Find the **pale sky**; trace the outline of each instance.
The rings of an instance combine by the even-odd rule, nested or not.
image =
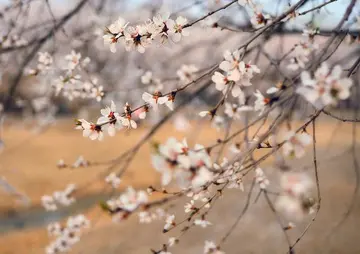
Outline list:
[[[351,0],[339,0],[326,6],[326,8],[322,8],[321,13],[324,15],[320,15],[315,19],[316,25],[322,28],[331,28],[335,26],[340,20],[346,9]],[[285,10],[289,1],[292,4],[296,3],[299,0],[253,0],[254,2],[259,3],[263,6],[263,10],[273,15],[275,14],[277,8],[281,13],[281,10]],[[187,6],[192,2],[188,1],[168,0],[132,0],[128,2],[134,7],[138,6],[150,1],[155,2],[162,2],[166,5],[176,5],[175,9],[179,9],[183,6]],[[307,10],[313,7],[325,2],[325,0],[309,0],[307,4],[301,8],[302,11]],[[188,9],[188,13],[194,17],[198,17],[205,14],[198,5],[193,7],[194,8]],[[67,5],[76,1],[74,0],[50,0],[51,5]],[[350,22],[355,20],[355,15],[360,16],[360,3],[357,3],[354,9],[350,18]],[[310,14],[296,18],[298,23],[308,22],[312,16]],[[232,7],[222,12],[228,15],[235,12],[228,12],[232,9],[235,11],[237,6],[233,5]],[[0,0],[0,5],[5,5],[9,4],[12,0]],[[225,4],[231,0],[222,0],[222,3]],[[234,18],[236,21],[241,22],[241,18]],[[205,4],[210,0],[204,0]],[[278,2],[282,3],[279,6]]]

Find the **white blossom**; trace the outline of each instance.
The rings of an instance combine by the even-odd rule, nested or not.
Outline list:
[[[214,176],[212,172],[210,171],[205,167],[200,167],[196,174],[193,178],[191,182],[193,188],[196,189],[197,189],[209,182],[212,181]]]
[[[73,49],[71,52],[71,53],[65,56],[65,60],[69,61],[68,62],[68,64],[66,68],[67,69],[72,71],[73,70],[79,65],[81,57],[81,55],[80,53],[76,53]]]
[[[293,156],[297,158],[303,157],[305,154],[305,147],[310,144],[312,143],[312,138],[308,133],[304,132],[300,133],[296,133],[293,131],[289,131],[284,134],[284,140],[287,140],[286,141],[283,146],[283,152],[285,156]]]
[[[48,211],[52,211],[57,210],[57,206],[55,202],[55,200],[52,196],[44,195],[43,197],[42,195],[41,201],[44,208]]]
[[[104,45],[105,44],[109,45],[110,49],[111,52],[114,53],[116,52],[116,44],[119,38],[124,35],[124,32],[127,25],[126,21],[123,18],[119,17],[115,22],[109,25],[107,33],[103,36],[104,41]]]
[[[175,245],[177,241],[177,238],[173,237],[170,237],[168,240],[168,246],[171,247]]]
[[[250,21],[254,28],[257,29],[258,29],[265,26],[266,25],[271,21],[271,16],[267,14],[265,14],[260,11],[255,11],[254,15],[251,17]]]
[[[204,254],[225,254],[224,252],[219,250],[215,243],[211,241],[207,241],[206,239],[204,247]]]
[[[96,124],[87,122],[85,119],[78,119],[78,124],[77,129],[82,129],[83,131],[83,135],[84,137],[88,137],[92,140],[96,140],[97,139],[101,141],[102,139],[103,141],[103,134],[101,125],[101,122]]]
[[[165,103],[169,100],[168,99],[166,96],[162,96],[160,92],[157,92],[153,94],[150,94],[146,92],[145,91],[142,95],[142,99],[146,102],[150,104],[150,105],[154,110],[158,110],[158,106],[160,103],[160,105]]]
[[[148,196],[146,192],[141,190],[138,191],[134,190],[131,186],[127,188],[125,192],[120,195],[117,199],[107,200],[107,205],[112,209],[120,208],[121,209],[127,212],[131,212],[137,209],[140,205],[145,204],[148,200]]]
[[[62,231],[62,229],[60,223],[56,222],[54,222],[49,224],[48,223],[47,230],[49,235],[52,236],[57,236],[61,235]]]
[[[242,82],[242,85],[247,86],[249,86],[250,85],[246,83],[247,78],[249,80],[253,77],[254,73],[260,74],[259,73],[261,72],[259,68],[255,65],[251,64],[250,62],[246,63],[242,61],[241,60],[238,67],[242,75],[244,76],[245,82]]]
[[[212,225],[212,223],[208,221],[207,221],[204,219],[197,219],[194,221],[194,225],[201,226],[199,227],[206,228],[208,226]]]
[[[313,183],[310,177],[306,173],[302,172],[293,172],[289,171],[291,172],[286,172],[281,175],[280,181],[280,185],[282,189],[285,193],[294,197],[299,197],[299,198],[303,197],[308,194],[313,185]]]
[[[164,146],[162,143],[159,147],[159,151],[160,155],[153,155],[152,158],[152,163],[156,170],[160,172],[162,175],[162,185],[168,185],[172,179],[174,171],[177,165],[177,161],[178,157],[182,152],[187,150],[187,145],[183,143],[179,143],[175,138],[169,138]]]
[[[151,71],[147,71],[146,73],[145,71],[145,74],[141,76],[141,82],[144,84],[150,84],[152,81],[152,77],[153,75]]]
[[[179,16],[175,21],[171,19],[169,19],[166,21],[166,25],[169,30],[169,32],[168,30],[169,35],[174,42],[178,42],[181,40],[182,36],[189,36],[189,32],[185,29],[183,29],[186,24],[188,23],[187,19],[181,16]]]
[[[38,70],[42,71],[46,71],[50,69],[53,62],[53,59],[51,55],[47,52],[38,52],[38,62],[39,62],[37,66]]]
[[[137,27],[131,27],[131,26],[127,28],[127,31],[125,31],[125,49],[128,51],[135,49],[140,53],[144,53],[145,52],[145,48],[150,44],[151,39],[147,37],[147,31],[146,26],[140,25],[135,26]]]
[[[45,250],[47,254],[55,254],[61,252],[66,252],[70,250],[75,243],[79,242],[81,234],[84,229],[89,227],[90,223],[88,219],[84,215],[80,214],[78,215],[69,217],[67,221],[65,226],[61,226],[58,222],[50,224],[48,227],[49,233],[57,238],[47,246]]]
[[[307,71],[302,72],[301,77],[302,85],[297,88],[297,93],[301,94],[304,98],[315,106],[315,107],[320,109],[325,106],[330,105],[336,105],[339,100],[343,100],[347,99],[350,95],[350,89],[352,85],[352,80],[349,78],[340,78],[342,70],[340,66],[335,66],[331,71],[326,62],[325,62],[316,70],[313,80],[310,75]]]
[[[244,112],[248,112],[253,110],[253,107],[245,105],[233,104],[229,103],[225,103],[225,108],[224,113],[229,117],[237,120],[241,119],[241,117]]]
[[[64,160],[62,159],[60,159],[57,163],[57,167],[60,168],[65,168],[66,166],[66,164]]]
[[[278,82],[276,85],[271,87],[266,90],[266,93],[269,94],[274,94],[280,91],[285,89],[286,88],[282,82]]]
[[[147,115],[147,113],[149,110],[148,106],[146,105],[143,107],[142,107],[136,111],[137,116],[138,114],[139,119],[145,119]]]
[[[122,119],[122,117],[116,111],[116,106],[114,102],[112,100],[111,103],[110,107],[108,106],[103,109],[100,110],[101,115],[102,115],[97,121],[98,124],[103,124],[108,123],[107,125],[107,129],[109,136],[113,136],[116,134],[116,130],[118,130],[122,128],[122,123],[121,125]]]
[[[148,224],[152,222],[152,218],[150,213],[146,211],[141,211],[141,213],[140,211],[138,215],[139,217],[139,222],[141,223]]]
[[[206,117],[204,116],[210,115],[211,117],[212,113],[209,111],[203,111],[199,112],[199,114],[200,117]]]
[[[169,12],[163,12],[165,13],[158,14],[155,16],[154,16],[152,20],[154,24],[154,36],[155,38],[158,34],[160,37],[160,41],[161,43],[165,43],[168,41],[169,35],[169,29],[167,25],[169,20],[170,14]]]
[[[259,184],[259,187],[262,189],[266,189],[269,184],[269,180],[266,177],[262,169],[260,168],[256,168],[255,171],[255,179],[257,184]]]
[[[237,97],[242,95],[243,93],[240,86],[251,86],[251,80],[253,77],[254,73],[260,73],[260,69],[256,65],[252,65],[250,62],[246,63],[240,60],[240,52],[241,51],[237,50],[231,53],[232,52],[228,51],[228,50],[224,52],[224,62],[223,60],[218,67],[226,73],[223,74],[219,72],[215,72],[212,77],[212,81],[216,84],[216,89],[225,93],[227,89],[225,89],[230,82],[234,83],[234,86],[232,88],[231,93],[233,97]]]
[[[123,126],[127,127],[129,129],[131,128],[135,129],[137,128],[137,124],[132,118],[132,111],[130,106],[127,102],[124,107],[125,115],[125,117],[121,117],[121,121]]]
[[[182,81],[185,83],[187,83],[192,82],[196,72],[198,71],[198,68],[194,65],[182,65],[180,69],[178,70],[177,71],[177,75],[180,79]]]
[[[121,180],[114,172],[110,174],[105,178],[105,180],[106,182],[112,185],[113,188],[118,188],[119,184],[120,186]]]
[[[175,215],[168,215],[165,222],[164,229],[165,232],[169,230],[171,227],[176,225],[175,220]]]
[[[229,50],[226,50],[223,55],[224,59],[225,60],[221,62],[219,66],[220,69],[226,72],[229,72],[234,70],[237,72],[239,72],[240,55],[240,51],[238,50],[235,51],[231,53]],[[240,76],[240,73],[236,74],[232,74],[235,76]]]
[[[217,131],[221,131],[226,125],[226,121],[224,117],[223,116],[215,115],[211,124],[211,127],[216,129]]]
[[[262,93],[258,90],[256,90],[256,92],[254,94],[256,98],[256,100],[254,104],[254,110],[256,111],[260,111],[259,115],[261,115],[264,111],[270,100],[262,95]]]
[[[103,86],[99,86],[97,87],[93,87],[92,89],[93,97],[95,97],[98,102],[100,102],[105,94],[103,90]]]
[[[185,204],[184,209],[186,214],[187,213],[188,213],[194,210],[195,208],[194,204],[194,200],[190,200],[190,202]]]
[[[215,84],[215,86],[217,90],[225,92],[225,89],[230,82],[230,81],[229,77],[226,76],[219,72],[214,72],[213,77],[212,75],[212,80]]]
[[[305,215],[304,211],[302,207],[301,200],[288,195],[280,195],[277,199],[275,204],[278,211],[282,213],[288,218],[294,219],[297,220],[301,220],[304,216]]]
[[[57,191],[53,193],[53,196],[56,202],[64,206],[68,206],[75,202],[75,198],[70,195],[75,191],[76,187],[76,185],[74,184],[70,184],[62,191]]]
[[[73,164],[72,166],[75,168],[83,167],[87,167],[88,166],[88,162],[83,156],[79,156]]]

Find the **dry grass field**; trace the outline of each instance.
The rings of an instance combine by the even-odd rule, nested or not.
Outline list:
[[[103,177],[99,175],[106,166],[72,169],[57,169],[56,164],[59,159],[64,159],[68,163],[73,163],[80,154],[90,161],[106,161],[115,157],[130,147],[146,133],[147,129],[143,127],[135,131],[119,133],[115,138],[106,137],[104,142],[93,142],[82,137],[81,133],[74,130],[70,120],[64,119],[40,135],[35,134],[15,121],[10,125],[5,126],[3,135],[6,148],[0,155],[0,175],[5,177],[10,183],[30,197],[32,201],[31,207],[27,208],[15,202],[15,198],[0,190],[0,228],[0,254],[29,254],[44,253],[44,248],[49,241],[46,230],[47,214],[38,206],[41,196],[63,188],[69,183],[75,183],[81,188],[76,197],[80,200],[87,200],[81,208],[70,208],[69,212],[79,210],[89,216],[92,221],[92,228],[83,236],[83,240],[70,253],[96,254],[150,253],[150,248],[157,248],[171,236],[160,233],[164,222],[158,222],[148,225],[139,225],[137,217],[133,216],[119,224],[113,224],[108,216],[102,213],[96,204],[104,190]],[[351,144],[351,124],[342,123],[340,127],[333,120],[324,119],[318,121],[317,142],[322,200],[321,210],[317,219],[307,234],[298,245],[296,253],[360,253],[360,203],[356,202],[352,213],[344,223],[330,238],[325,238],[333,227],[341,218],[350,203],[352,193],[355,186],[355,181],[352,157],[349,148]],[[253,205],[224,246],[225,253],[286,253],[286,246],[283,235],[266,203],[261,199]],[[215,224],[203,234],[200,228],[188,232],[174,249],[173,253],[202,253],[202,246],[206,239],[218,240],[231,225],[241,210],[247,194],[236,191],[226,190],[224,198],[217,202],[208,219]],[[150,184],[159,184],[159,176],[150,165],[150,144],[145,144],[123,177],[122,188],[130,184],[138,188],[145,188]],[[208,127],[208,122],[194,125],[188,133],[178,133],[171,125],[164,126],[153,139],[159,141],[163,141],[170,136],[182,137],[187,136],[191,145],[196,141],[206,145],[214,140],[216,132]],[[297,225],[290,233],[291,239],[295,240],[307,223]],[[311,151],[307,158],[295,162],[296,166],[312,165]],[[271,177],[276,177],[276,172],[270,167],[264,167],[267,174]],[[26,218],[22,225],[10,225],[18,218]],[[183,201],[175,210],[182,210]],[[360,149],[356,154],[360,159]]]

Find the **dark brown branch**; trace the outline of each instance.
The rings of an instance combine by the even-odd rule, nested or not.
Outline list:
[[[25,57],[18,70],[13,81],[10,84],[9,92],[5,98],[4,103],[4,111],[5,111],[9,108],[14,95],[19,84],[22,76],[23,71],[30,62],[35,56],[40,49],[55,33],[57,31],[62,28],[65,23],[69,20],[78,12],[79,12],[88,0],[82,0],[77,4],[73,10],[72,10],[61,19],[58,24],[43,37],[41,38],[29,54]]]
[[[312,123],[313,131],[312,136],[313,134],[313,159],[315,175],[317,191],[317,204],[315,213],[312,219],[308,224],[304,230],[291,247],[292,250],[298,242],[299,242],[309,229],[313,223],[316,219],[321,206],[321,196],[319,179],[318,172],[317,156],[316,149],[316,137],[315,120],[317,119],[313,119]]]
[[[227,4],[223,6],[222,7],[210,12],[206,15],[205,15],[202,17],[190,23],[185,25],[183,28],[186,28],[191,26],[199,22],[216,13],[227,8],[235,3],[239,2],[236,0],[234,0],[232,1]]]
[[[333,118],[343,122],[360,122],[360,119],[353,119],[343,118],[335,115],[329,112],[330,111],[323,110],[323,113]]]
[[[275,209],[274,206],[271,201],[266,190],[263,190],[263,193],[266,200],[271,210],[274,214],[278,222],[281,227],[281,229],[283,232],[288,244],[289,248],[289,252],[292,253],[292,248],[288,234],[285,229],[286,228],[283,224],[279,215]]]
[[[298,14],[299,16],[304,15],[308,13],[319,9],[329,4],[338,1],[336,0],[329,0],[331,1],[326,2],[315,7],[303,12],[301,12]]]

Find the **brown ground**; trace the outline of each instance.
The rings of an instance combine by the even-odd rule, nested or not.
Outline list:
[[[93,142],[82,137],[80,133],[73,129],[69,120],[63,120],[56,126],[37,136],[18,125],[7,126],[4,131],[4,140],[7,147],[0,156],[0,175],[5,176],[7,180],[30,197],[33,205],[38,204],[41,196],[64,188],[70,181],[81,186],[87,185],[86,189],[82,188],[81,195],[103,191],[102,179],[96,178],[104,166],[71,170],[67,169],[60,170],[56,168],[56,162],[61,158],[71,164],[79,154],[92,161],[105,161],[115,157],[135,143],[146,131],[145,127],[135,131],[118,134],[115,138],[106,137],[105,142]],[[360,253],[360,203],[356,203],[350,216],[338,231],[326,243],[324,240],[330,230],[341,218],[350,202],[355,183],[351,153],[346,152],[351,143],[351,124],[343,124],[336,133],[336,137],[332,139],[335,122],[326,120],[318,123],[318,132],[317,145],[319,154],[322,203],[318,218],[307,234],[298,245],[297,253]],[[106,253],[150,253],[150,248],[157,248],[170,237],[161,233],[163,222],[156,222],[150,225],[138,225],[136,215],[121,224],[112,224],[109,217],[101,213],[98,207],[93,207],[86,212],[95,224],[71,253]],[[265,202],[261,199],[253,205],[224,246],[225,253],[286,253],[286,246],[281,230]],[[202,247],[205,239],[219,240],[230,226],[241,210],[247,194],[236,191],[227,190],[223,198],[215,206],[208,219],[214,223],[210,230],[194,229],[185,235],[178,246],[174,248],[173,253],[202,253]],[[44,248],[49,240],[44,226],[21,230],[17,229],[0,235],[0,254],[44,253]],[[145,187],[158,181],[158,176],[150,165],[150,145],[145,145],[123,178],[123,187],[129,183],[138,187]],[[199,132],[199,124],[188,133],[176,133],[171,126],[165,126],[154,139],[164,141],[169,135],[181,138],[185,135],[190,138],[196,136],[198,141],[206,145],[214,140],[215,132],[207,127],[208,123],[203,123]],[[1,191],[0,196],[2,201],[0,205],[1,214],[0,221],[8,220],[9,209],[26,214],[26,209],[15,203],[14,199]],[[290,232],[293,241],[301,232],[305,225],[300,224]],[[303,160],[296,162],[297,165],[311,165],[311,155]],[[271,167],[266,172],[271,175]],[[182,202],[177,209],[182,210]],[[179,219],[184,214],[179,212]],[[360,158],[360,153],[357,149],[358,158]]]

